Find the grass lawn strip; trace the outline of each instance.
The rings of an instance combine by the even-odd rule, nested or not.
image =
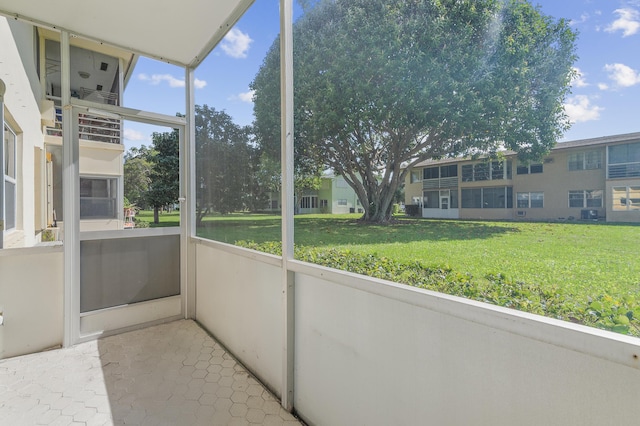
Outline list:
[[[357,215],[299,215],[295,219],[296,258],[336,268],[364,274],[549,316],[638,335],[640,267],[640,226],[624,224],[462,221],[410,219],[402,218],[392,225],[362,224]],[[233,214],[207,218],[197,234],[205,238],[248,246],[261,251],[273,252],[279,250],[281,217],[271,215]],[[162,225],[177,224],[178,214],[160,215]],[[385,264],[396,271],[380,277],[375,270],[385,270]],[[427,271],[437,271],[445,280],[435,280]],[[144,212],[137,217],[152,220],[153,215]]]

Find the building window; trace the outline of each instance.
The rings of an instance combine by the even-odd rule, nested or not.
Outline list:
[[[457,177],[458,175],[458,169],[457,165],[451,165],[447,166],[441,166],[440,169],[440,174],[441,178],[453,177]]]
[[[320,207],[323,208],[327,208],[328,206],[328,200],[326,199],[321,199],[320,202]]]
[[[568,154],[568,167],[569,171],[598,169],[602,168],[602,151],[592,150],[594,151],[590,151]]]
[[[619,178],[640,177],[640,142],[636,143],[608,146],[608,178]]]
[[[477,188],[475,189],[462,189],[461,200],[462,204],[462,208],[482,208],[482,188]]]
[[[4,218],[0,217],[0,219],[4,219],[4,230],[13,230],[16,226],[17,204],[16,157],[16,152],[17,138],[15,132],[5,124],[4,127],[4,139],[2,148],[4,153],[3,170],[3,178],[0,183],[4,185]],[[2,238],[1,231],[0,238]]]
[[[497,161],[489,161],[473,164],[466,164],[461,167],[462,181],[464,182],[479,181],[494,180],[511,179],[511,160],[501,161],[495,160]]]
[[[487,163],[479,163],[474,165],[474,181],[482,181],[489,180],[490,178],[490,171],[489,164]]]
[[[421,171],[419,170],[414,170],[411,170],[410,181],[412,183],[420,182],[422,180],[421,177]]]
[[[303,196],[301,199],[301,206],[299,206],[303,209],[311,209],[318,208],[318,197],[316,196]]]
[[[503,179],[504,177],[504,162],[498,161],[492,161],[491,164],[491,178],[492,180]]]
[[[473,167],[473,165],[468,164],[470,165],[462,165],[461,169],[462,179],[463,182],[470,182],[474,180]]]
[[[116,219],[118,215],[117,207],[118,203],[118,178],[80,177],[80,219]]]
[[[517,173],[518,175],[527,174],[534,174],[543,173],[543,164],[541,163],[523,164],[519,163],[517,167]]]
[[[439,174],[439,167],[429,167],[423,169],[423,178],[424,180],[433,179],[437,179],[440,177]]]
[[[340,206],[347,206],[347,199],[338,199],[337,201],[337,205]]]
[[[603,194],[603,190],[574,190],[569,192],[569,207],[582,208],[598,208],[602,207]]]
[[[440,192],[436,190],[437,191],[424,191],[423,194],[424,205],[423,207],[427,209],[436,209],[440,208],[440,200],[439,196]]]
[[[634,186],[628,186],[624,187],[612,187],[612,209],[615,211],[636,211],[640,210],[640,186],[632,187]]]
[[[518,192],[517,195],[517,208],[544,208],[544,192]]]
[[[493,188],[484,188],[462,189],[461,200],[462,208],[485,208],[489,209],[498,208],[513,208],[513,187],[495,187]]]

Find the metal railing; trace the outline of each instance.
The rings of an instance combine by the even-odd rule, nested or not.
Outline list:
[[[458,187],[458,177],[448,177],[444,178],[427,179],[423,180],[423,189],[429,189],[450,188],[454,188]]]
[[[114,144],[122,144],[121,131],[122,126],[120,119],[109,118],[85,113],[79,113],[79,139]],[[47,97],[55,102],[55,118],[54,125],[46,127],[47,135],[53,136],[62,137],[62,108],[57,104],[60,98],[51,97]]]
[[[640,162],[629,162],[631,163],[613,164],[608,164],[608,178],[610,179],[621,178],[640,177]]]

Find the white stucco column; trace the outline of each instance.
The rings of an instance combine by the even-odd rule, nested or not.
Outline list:
[[[77,111],[75,114],[70,103],[71,98],[70,75],[71,70],[70,57],[69,33],[63,30],[60,36],[61,58],[61,94],[63,141],[63,213],[64,255],[64,334],[63,343],[65,347],[75,344],[79,338],[80,318],[80,255],[79,222],[79,148]]]
[[[0,184],[0,249],[3,249],[3,241],[5,209],[4,190],[5,186],[4,181],[4,95],[6,91],[6,86],[3,80],[0,78],[0,138],[2,145],[0,148],[0,166],[2,170],[0,174],[2,178]]]

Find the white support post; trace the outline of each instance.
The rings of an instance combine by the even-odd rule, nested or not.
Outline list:
[[[294,179],[293,98],[293,61],[292,32],[293,0],[280,0],[280,7],[281,97],[281,152],[282,188],[281,192],[282,202],[282,254],[283,258],[282,287],[283,334],[282,391],[281,401],[283,408],[289,411],[293,410],[294,392],[294,337],[295,325],[294,318],[295,308],[294,304],[295,296],[295,273],[289,270],[288,263],[294,256]]]
[[[47,95],[46,76],[46,40],[43,35],[39,32],[38,42],[40,47],[39,52],[39,66],[40,84],[42,96],[43,99]],[[49,95],[53,95],[53,93],[49,93]],[[55,108],[54,110],[54,118],[55,116]]]
[[[195,246],[190,243],[191,236],[195,235],[195,169],[195,117],[194,68],[185,68],[186,92],[186,125],[180,139],[182,143],[180,154],[180,193],[183,200],[180,204],[181,236],[181,277],[183,300],[184,305],[183,310],[185,318],[196,318],[196,283]]]
[[[5,186],[4,179],[4,97],[6,90],[6,86],[3,80],[0,78],[0,138],[1,142],[0,151],[0,249],[3,249],[4,232],[5,204],[5,197],[4,190]]]
[[[80,329],[79,319],[80,309],[80,275],[79,196],[79,163],[78,114],[73,109],[70,103],[70,58],[69,33],[63,30],[60,37],[61,55],[61,88],[63,144],[63,212],[64,254],[64,338],[63,342],[65,347],[71,346],[79,339]]]

